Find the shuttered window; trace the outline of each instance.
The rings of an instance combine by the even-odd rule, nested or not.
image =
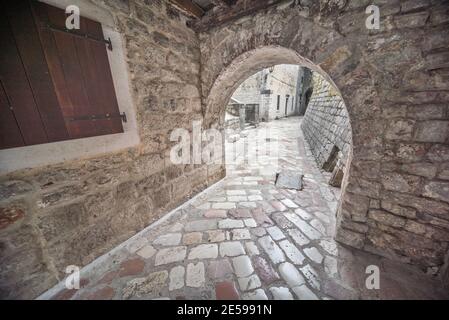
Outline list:
[[[0,149],[10,148],[80,138],[119,133],[123,132],[122,119],[119,110],[107,54],[107,49],[101,25],[97,22],[81,17],[79,30],[69,31],[65,29],[66,14],[63,10],[35,1],[19,1],[7,0],[0,4],[3,14],[0,25]]]

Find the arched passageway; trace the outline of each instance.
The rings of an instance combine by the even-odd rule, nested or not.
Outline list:
[[[91,19],[101,22],[106,38],[112,38],[113,85],[118,79],[117,100],[129,120],[124,131],[131,135],[98,136],[98,140],[75,140],[1,151],[0,202],[1,219],[0,246],[2,253],[0,291],[2,298],[34,298],[63,278],[67,266],[84,266],[179,206],[184,205],[155,228],[149,229],[114,250],[117,254],[85,268],[100,266],[99,271],[85,274],[90,284],[75,294],[62,288],[62,297],[90,298],[167,297],[212,298],[222,279],[229,286],[230,279],[243,288],[250,282],[254,245],[267,234],[243,231],[234,233],[233,229],[257,229],[249,217],[234,218],[236,204],[228,204],[228,190],[219,185],[214,195],[204,194],[193,202],[187,200],[221,180],[225,174],[223,165],[179,164],[167,160],[173,144],[169,134],[175,130],[193,131],[192,122],[203,122],[205,127],[222,128],[224,106],[239,82],[257,70],[279,63],[290,63],[306,66],[318,72],[337,87],[346,104],[352,131],[353,147],[339,208],[335,240],[360,250],[361,266],[369,262],[380,267],[385,278],[395,282],[410,268],[435,277],[448,276],[449,220],[449,126],[447,73],[449,36],[447,1],[379,1],[380,29],[367,29],[366,1],[275,1],[239,0],[227,8],[209,11],[196,23],[178,12],[172,1],[124,1],[74,0]],[[339,293],[352,297],[391,297],[382,293],[346,291],[353,280],[348,274],[364,275],[364,270],[339,269],[337,281],[321,281],[317,290],[315,273],[305,266],[313,263],[309,261],[283,274],[304,275],[304,284],[320,298],[339,297]],[[402,278],[402,296],[435,297],[425,284],[412,279]],[[318,238],[313,245],[322,245],[321,254],[332,257],[314,265],[325,274],[333,270],[332,258],[345,259],[353,249],[327,252]],[[287,285],[285,279],[243,292],[250,297],[262,291],[272,298],[271,286],[282,294]],[[259,265],[265,270],[272,264],[278,269],[290,259]],[[256,196],[248,191],[252,181],[243,181],[245,197]],[[52,0],[42,0],[62,8],[65,4]],[[294,281],[289,290],[304,285]],[[12,61],[8,51],[3,61]],[[66,75],[76,77],[76,68]],[[41,52],[38,60],[46,65]],[[303,289],[294,293],[301,298]],[[336,287],[335,282],[349,286]]]
[[[126,299],[133,297],[161,297],[175,299],[182,297],[189,299],[342,299],[443,298],[445,294],[440,285],[415,268],[339,244],[334,239],[338,194],[334,192],[319,168],[301,130],[301,121],[307,121],[308,113],[304,118],[293,116],[264,122],[240,132],[240,139],[226,141],[226,178],[213,188],[174,213],[159,225],[149,228],[113,251],[109,256],[88,266],[84,273],[94,285],[77,292],[75,298],[83,299],[93,297],[105,283],[114,288],[121,288],[115,292],[115,297]],[[304,172],[303,186],[300,191],[275,184],[276,172]],[[365,287],[366,271],[373,267],[381,269],[379,291]],[[154,267],[132,274],[142,258]],[[119,261],[115,269],[104,275],[103,270],[110,267],[113,261]],[[110,273],[126,275],[114,280]],[[43,296],[48,298],[59,288]],[[242,102],[232,97],[232,104]]]
[[[351,22],[346,31],[331,28],[326,23],[335,17],[322,11],[316,21],[302,15],[301,8],[288,10],[269,10],[254,17],[255,24],[235,22],[221,28],[213,29],[201,35],[203,69],[202,76],[203,110],[207,125],[220,126],[224,105],[241,80],[259,69],[278,63],[291,63],[306,66],[321,74],[338,88],[346,104],[352,128],[353,145],[351,165],[345,177],[338,215],[336,239],[342,243],[397,260],[417,265],[431,275],[442,275],[445,271],[445,260],[448,250],[449,233],[448,229],[449,195],[444,163],[447,159],[447,123],[443,114],[432,114],[435,107],[439,113],[448,99],[439,72],[428,72],[432,58],[427,51],[445,47],[441,35],[431,34],[430,26],[419,30],[383,25],[377,34],[363,29],[363,15]]]
[[[312,115],[306,113],[305,117],[292,116],[260,122],[254,127],[239,130],[239,140],[226,140],[226,178],[213,188],[176,212],[159,226],[147,228],[143,233],[113,251],[107,259],[90,264],[84,273],[90,281],[117,288],[116,297],[126,299],[133,297],[153,297],[199,299],[301,299],[436,298],[446,297],[437,282],[430,279],[414,267],[404,272],[404,265],[339,244],[335,240],[336,211],[340,194],[330,186],[320,167],[326,168],[332,160],[319,164],[304,136],[310,129],[304,125]],[[301,191],[276,184],[276,173],[288,172],[304,174]],[[386,270],[381,275],[382,286],[377,291],[365,287],[366,269],[373,266]],[[112,265],[112,258],[120,261],[118,269],[109,273],[126,275],[123,279],[111,280],[100,271]],[[146,277],[130,274],[142,257],[154,266],[142,272]],[[96,285],[77,292],[75,298],[84,299],[94,296],[100,285]],[[317,97],[312,97],[310,113],[317,109],[313,104],[323,98],[321,89],[328,86],[317,86]],[[242,101],[232,96],[230,103],[239,105]],[[233,106],[230,110],[238,120],[238,113]],[[412,279],[419,279],[410,291]],[[222,126],[225,114],[223,109],[220,121]],[[50,298],[53,291],[43,295]]]
[[[267,141],[276,141],[280,146],[284,140],[278,137],[269,137],[272,125],[263,126],[263,122],[277,120],[288,116],[299,115],[294,105],[296,100],[305,99],[304,103],[309,104],[315,86],[311,110],[305,114],[304,120],[298,119],[306,140],[319,168],[332,174],[329,184],[336,187],[340,187],[345,172],[350,166],[349,156],[352,152],[352,133],[348,114],[343,100],[337,88],[326,80],[320,73],[311,71],[307,67],[289,64],[271,65],[267,68],[260,70],[246,79],[231,79],[237,80],[238,88],[223,109],[219,110],[220,117],[219,121],[220,126],[224,126],[229,137],[228,142],[235,143],[241,136],[245,141],[248,132],[241,130],[253,123],[243,124],[255,105],[257,110],[257,123],[265,128],[258,131],[260,135],[264,129],[263,135]],[[248,163],[257,162],[258,148],[264,150],[267,156],[271,156],[276,164],[265,164],[264,172],[279,172],[278,163],[279,154],[269,150],[270,145],[261,140],[255,148],[247,147],[244,140],[226,150],[226,163],[229,168],[235,168],[235,163],[239,157],[242,170]],[[288,56],[285,50],[272,48],[266,51],[278,56],[278,61],[283,61],[283,57]],[[303,143],[304,138],[302,134],[292,134]],[[251,67],[251,62],[247,65],[243,61],[240,70]],[[311,79],[303,80],[303,73],[310,74]],[[302,173],[302,167],[290,168]]]
[[[251,75],[265,68],[280,64],[295,64],[306,67],[320,74],[327,81],[342,95],[331,78],[317,65],[306,59],[293,50],[279,46],[265,46],[248,51],[235,58],[218,76],[214,83],[206,100],[206,108],[205,113],[206,125],[216,126],[220,128],[223,126],[226,106],[231,96],[240,84]],[[346,166],[345,182],[341,193],[340,204],[340,211],[345,210],[344,205],[352,200],[347,200],[346,187],[351,178],[351,166],[352,150],[350,150]],[[348,239],[343,239],[346,244],[357,247],[363,247],[363,244],[357,243],[353,237]],[[352,123],[356,117],[349,111],[354,109],[349,107],[348,115]],[[364,148],[354,144],[354,148]],[[337,231],[338,238],[338,231],[343,231],[340,227]]]

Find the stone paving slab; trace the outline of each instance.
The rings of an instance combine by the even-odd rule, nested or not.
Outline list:
[[[302,190],[303,188],[303,181],[302,183],[303,176],[302,172],[299,172],[291,170],[286,170],[282,171],[276,175],[276,180],[275,184],[277,188],[282,188],[291,189]]]

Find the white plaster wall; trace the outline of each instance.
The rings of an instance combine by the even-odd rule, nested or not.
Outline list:
[[[128,123],[123,123],[124,133],[57,142],[9,149],[0,150],[0,175],[13,171],[28,168],[32,168],[59,163],[65,161],[86,158],[123,150],[138,145],[140,141],[136,119],[135,107],[131,96],[125,50],[121,36],[116,30],[113,17],[108,11],[85,0],[44,0],[43,2],[63,9],[70,4],[79,6],[81,15],[101,23],[103,27],[105,38],[111,37],[113,51],[107,50],[120,112],[126,112]]]
[[[273,72],[269,74],[269,87],[272,91],[272,96],[270,100],[270,104],[268,108],[269,112],[269,120],[275,119],[276,117],[280,118],[294,114],[294,100],[296,100],[296,89],[297,77],[299,66],[295,65],[278,65],[274,67]],[[287,107],[287,113],[285,113],[286,97],[288,95],[290,96]],[[277,96],[280,95],[280,107],[277,111]]]

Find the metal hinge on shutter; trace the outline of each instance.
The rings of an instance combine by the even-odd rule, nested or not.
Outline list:
[[[91,35],[87,34],[84,34],[73,31],[66,28],[62,28],[51,24],[47,24],[46,27],[51,30],[56,32],[60,32],[67,33],[76,37],[82,38],[98,42],[101,42],[106,44],[108,49],[111,51],[113,50],[112,43],[110,38],[106,39],[100,39]]]
[[[122,122],[126,123],[127,121],[127,117],[125,112],[117,114],[108,114],[110,113],[104,114],[88,115],[73,117],[64,117],[69,121],[86,121],[90,120],[91,121],[108,119],[117,118],[121,118]]]

